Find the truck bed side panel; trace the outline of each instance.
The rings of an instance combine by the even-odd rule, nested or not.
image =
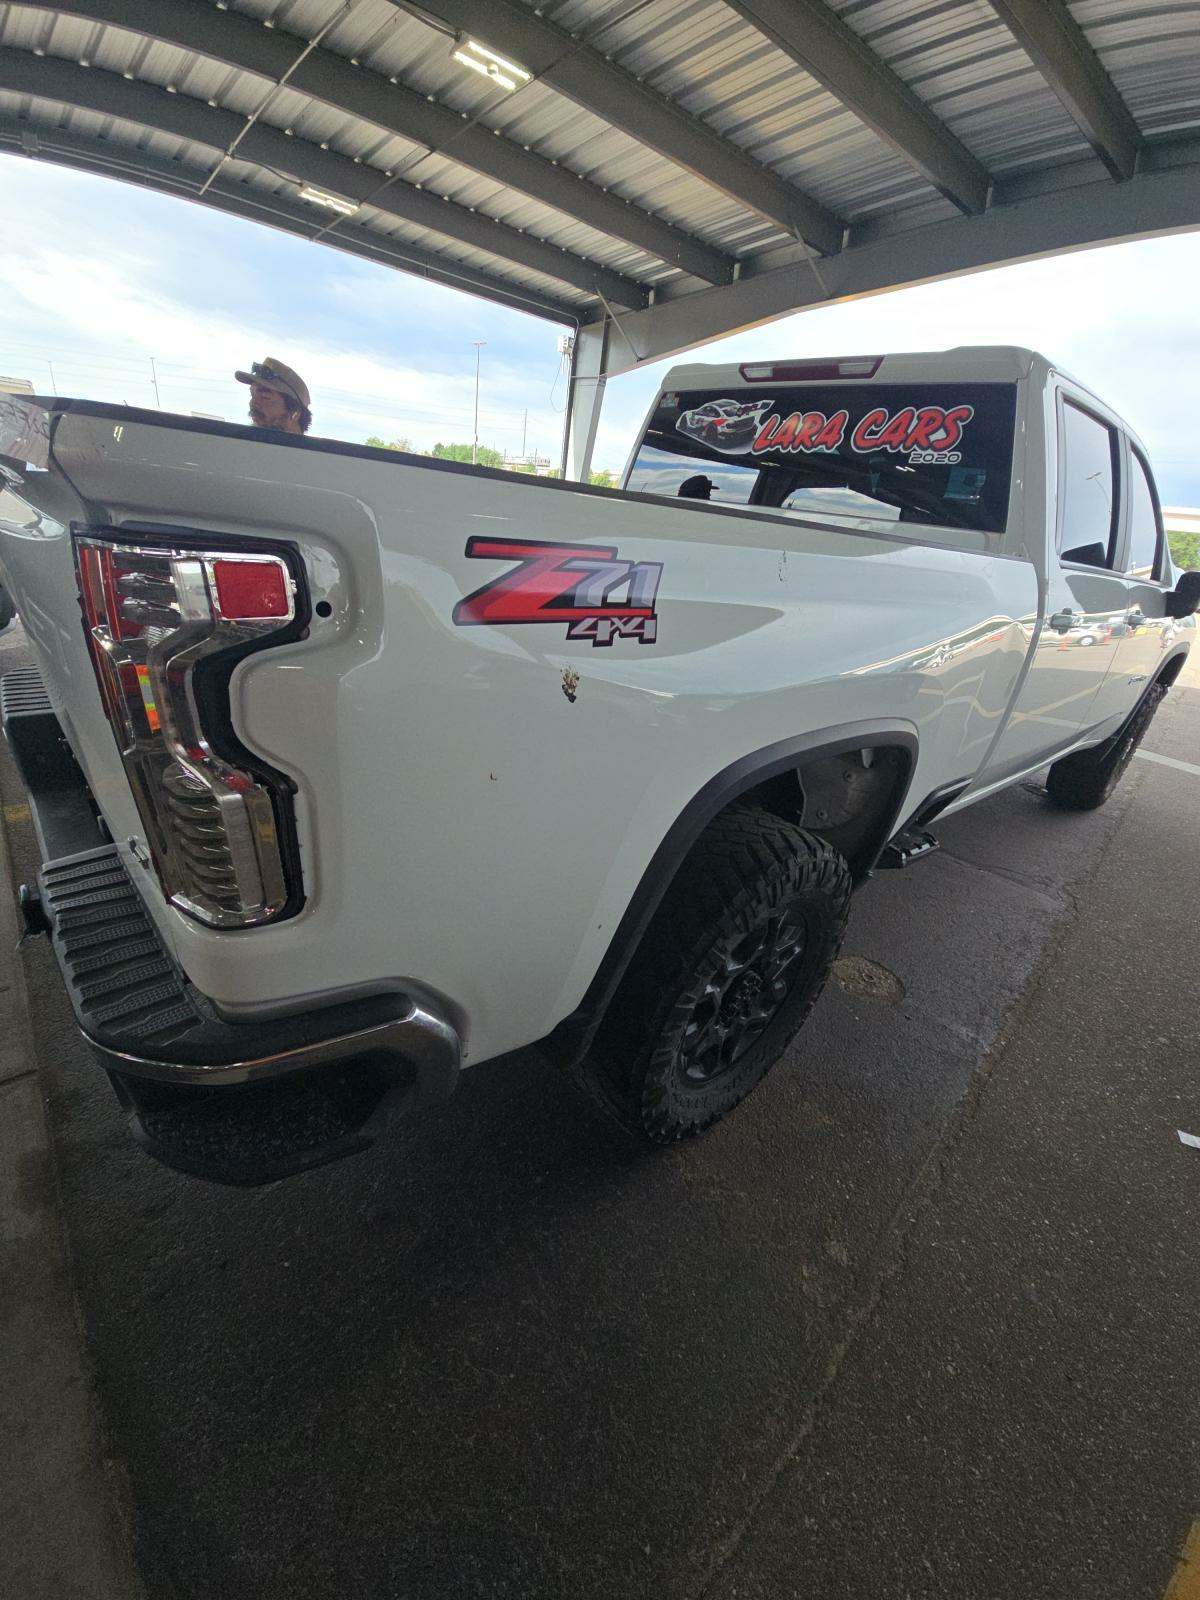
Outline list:
[[[58,422],[54,474],[31,476],[25,494],[46,499],[70,483],[91,521],[294,539],[331,616],[314,622],[309,638],[249,660],[233,677],[234,719],[242,740],[295,779],[306,894],[302,913],[273,927],[232,934],[207,930],[167,907],[143,868],[129,861],[178,957],[197,986],[230,1010],[308,1003],[320,993],[408,982],[447,999],[465,1021],[468,1059],[481,1060],[544,1035],[578,1003],[656,846],[692,796],[730,763],[784,738],[849,723],[898,718],[921,740],[912,801],[977,770],[1014,691],[1038,602],[1033,566],[1024,562],[688,504],[542,484],[519,476],[450,471],[414,458],[274,444],[223,434],[73,413]],[[83,764],[120,840],[138,831],[86,656],[63,512],[37,543],[20,532],[12,503],[0,525],[0,559],[59,701],[68,703]],[[567,638],[572,619],[455,621],[458,603],[506,574],[528,574],[530,556],[494,554],[515,541],[587,548],[545,559],[573,563],[570,596],[598,597],[624,562],[638,567],[609,597],[650,593],[655,637]]]

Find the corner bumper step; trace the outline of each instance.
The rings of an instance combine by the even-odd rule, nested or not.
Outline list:
[[[116,844],[103,843],[90,789],[65,740],[39,674],[34,670],[6,674],[0,684],[2,727],[26,788],[43,858],[37,898],[26,891],[23,901],[27,931],[47,930],[80,1030],[108,1073],[140,1143],[165,1165],[224,1183],[259,1184],[339,1158],[370,1145],[393,1113],[448,1097],[458,1080],[460,1043],[454,1028],[409,995],[393,992],[332,1004],[285,1017],[229,1022],[190,982],[170,955]]]
[[[457,1040],[448,1044],[446,1057],[422,1057],[414,1006],[408,997],[393,994],[265,1022],[233,1023],[223,1020],[177,968],[164,946],[114,845],[44,865],[38,877],[50,936],[81,1031],[108,1071],[140,1143],[166,1166],[230,1184],[259,1184],[340,1158],[368,1146],[382,1127],[382,1110],[396,1108],[402,1100],[445,1098],[457,1074]]]

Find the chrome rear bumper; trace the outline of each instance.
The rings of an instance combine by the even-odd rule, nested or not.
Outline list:
[[[365,1148],[394,1114],[445,1100],[458,1082],[461,1046],[456,1028],[427,1002],[397,991],[326,1004],[296,1014],[230,1022],[192,985],[172,960],[115,845],[102,842],[95,807],[35,673],[23,672],[2,684],[4,730],[27,791],[43,860],[36,894],[23,893],[27,925],[48,933],[82,1034],[108,1073],[140,1142],[163,1163],[216,1181],[259,1184]]]
[[[246,1059],[203,1062],[183,1062],[150,1057],[113,1049],[83,1030],[88,1043],[107,1069],[159,1082],[198,1085],[236,1085],[258,1083],[294,1072],[340,1063],[366,1055],[391,1056],[415,1068],[420,1101],[428,1103],[447,1099],[456,1085],[460,1060],[459,1036],[449,1024],[410,999],[405,1013],[392,1019]],[[320,1020],[321,1012],[308,1014],[314,1023]]]

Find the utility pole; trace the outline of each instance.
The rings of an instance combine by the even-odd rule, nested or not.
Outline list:
[[[57,396],[56,380],[52,361],[48,359],[47,364],[49,369],[52,394]]]
[[[472,464],[477,464],[479,423],[480,351],[487,341],[473,341],[476,352],[474,418],[474,432],[472,452]]]
[[[155,358],[152,356],[149,358],[152,372],[152,379],[156,400],[156,406],[161,410],[161,400],[159,394],[159,390],[156,371]]]
[[[523,425],[522,444],[521,453],[523,459],[526,454],[526,439],[528,412],[526,407],[523,414]]]

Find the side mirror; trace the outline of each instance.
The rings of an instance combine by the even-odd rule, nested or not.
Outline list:
[[[1192,615],[1200,606],[1200,571],[1192,570],[1181,574],[1173,591],[1166,596],[1166,614],[1171,617],[1182,618]]]

